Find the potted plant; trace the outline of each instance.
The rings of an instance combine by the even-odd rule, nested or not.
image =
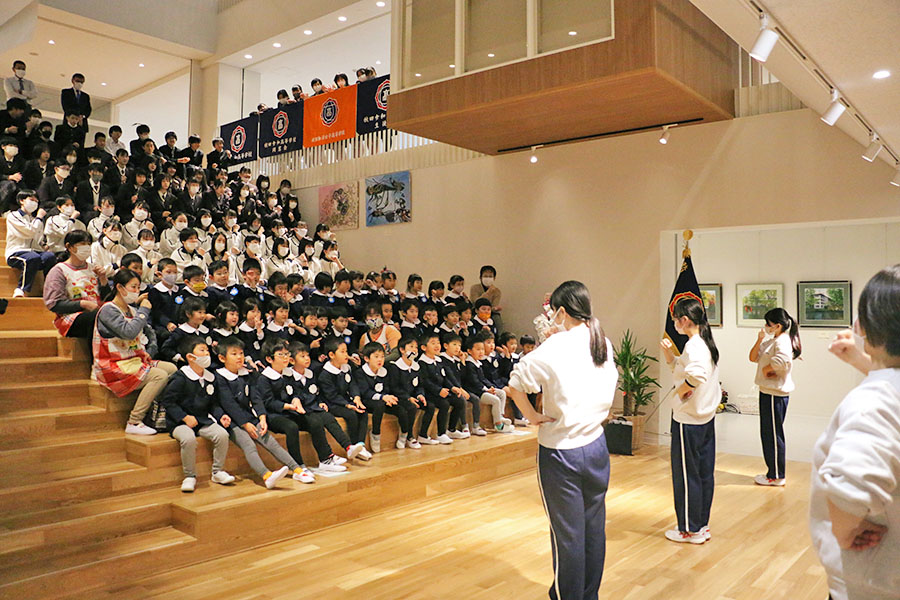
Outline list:
[[[641,408],[651,403],[654,392],[653,387],[660,388],[658,380],[647,374],[651,362],[658,362],[655,357],[648,355],[646,348],[636,348],[634,336],[630,330],[626,330],[617,348],[614,348],[614,361],[620,372],[618,388],[623,394],[623,418],[632,423],[632,450],[637,450],[641,446],[643,437],[645,417],[641,412]]]

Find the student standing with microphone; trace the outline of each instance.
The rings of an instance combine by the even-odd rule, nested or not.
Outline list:
[[[613,357],[613,349],[598,320],[592,314],[590,294],[582,282],[568,281],[559,286],[550,297],[552,335],[547,341],[524,357],[512,371],[507,392],[528,420],[539,425],[538,480],[546,513],[550,521],[551,544],[555,579],[548,595],[552,600],[578,600],[597,597],[602,578],[605,555],[605,497],[609,480],[609,457],[603,425],[613,402],[618,376]],[[537,413],[525,394],[543,392],[543,414]]]

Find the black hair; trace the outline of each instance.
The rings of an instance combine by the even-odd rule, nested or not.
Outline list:
[[[440,335],[433,331],[425,331],[419,338],[419,342],[420,346],[424,346],[433,338],[437,339],[440,343]]]
[[[461,312],[459,306],[454,303],[448,303],[441,311],[441,315],[442,319],[446,321],[447,317],[450,313],[455,313],[459,314]]]
[[[144,124],[141,124],[136,127],[136,134],[139,135],[143,133],[150,133],[150,129],[148,125]]]
[[[187,226],[186,228],[179,232],[179,241],[183,243],[193,237],[198,237],[198,234],[196,230]]]
[[[317,85],[322,85],[322,83],[321,79],[317,78],[313,78],[311,81],[310,85],[313,86]]]
[[[159,260],[156,265],[156,269],[161,272],[162,272],[164,268],[170,265],[176,265],[175,261],[168,257],[164,257]]]
[[[229,312],[240,312],[236,304],[227,300],[219,303],[215,310],[216,323],[219,328],[228,328],[226,321],[228,311]]]
[[[799,334],[799,326],[797,321],[791,317],[785,309],[779,307],[769,310],[765,315],[765,321],[772,325],[780,325],[783,332],[788,332],[791,340],[793,359],[799,358],[802,352],[802,346]]]
[[[304,306],[303,308],[302,315],[304,319],[309,316],[315,317],[317,314],[317,307],[313,306]]]
[[[108,131],[110,135],[115,132],[123,133],[122,132],[122,128],[118,125],[113,125],[109,127]]]
[[[483,344],[484,340],[483,340],[477,335],[469,335],[465,341],[465,349],[468,353],[473,348],[475,344],[479,343]]]
[[[365,358],[369,358],[373,354],[377,352],[382,352],[384,354],[385,350],[381,343],[375,342],[369,342],[361,349],[360,354]]]
[[[587,287],[579,281],[570,280],[561,284],[555,289],[550,298],[550,305],[553,309],[564,308],[568,316],[587,324],[590,331],[590,351],[594,365],[598,367],[604,365],[608,357],[606,336],[598,319],[592,315],[591,299]],[[703,312],[702,304],[699,309]],[[705,322],[705,313],[703,318]],[[718,355],[716,351],[716,360]]]
[[[241,306],[241,316],[245,319],[247,314],[252,310],[261,310],[261,304],[259,300],[255,297],[251,297],[245,298]]]
[[[400,349],[406,348],[410,344],[415,344],[418,349],[418,342],[416,338],[413,334],[404,333],[398,343],[397,348]]]
[[[315,307],[316,309],[316,316],[319,317],[328,317],[329,313],[327,308],[322,306],[318,306],[320,307]]]
[[[134,279],[138,279],[140,282],[140,277],[131,270],[122,268],[117,271],[110,280],[110,292],[104,300],[109,301],[113,300],[117,294],[117,287],[120,285],[124,286]]]
[[[407,312],[410,307],[414,307],[418,309],[419,304],[418,300],[413,299],[409,298],[405,298],[405,299],[401,301],[399,308],[399,312]]]
[[[384,268],[381,273],[382,281],[386,279],[396,280],[396,274],[392,271],[388,269]]]
[[[58,196],[55,201],[55,206],[59,207],[63,206],[66,202],[73,200],[72,199],[69,195],[63,194],[65,195]]]
[[[351,282],[351,273],[344,268],[336,273],[333,281],[335,285],[340,282],[344,281]]]
[[[428,290],[428,297],[431,298],[432,296],[432,292],[436,290],[442,290],[446,288],[443,282],[439,280],[433,280],[429,283]]]
[[[860,296],[858,314],[859,323],[869,343],[877,347],[883,346],[890,356],[900,356],[900,296],[900,265],[894,265],[883,269],[868,281]]]
[[[343,338],[333,337],[329,337],[323,345],[323,351],[325,354],[330,356],[330,354],[335,352],[339,349],[340,345],[346,345]]]
[[[206,310],[206,301],[201,298],[189,295],[184,298],[182,305],[182,313],[187,321],[188,316],[193,313],[201,310],[205,312]]]
[[[246,274],[249,270],[254,269],[258,271],[262,271],[260,263],[257,259],[251,258],[246,258],[242,266],[242,273]]]
[[[280,309],[289,309],[289,305],[280,297],[277,297],[270,300],[268,307],[274,316],[275,312]]]
[[[129,252],[122,257],[120,264],[123,267],[129,268],[136,263],[140,263],[143,267],[143,260],[140,256],[133,252]]]
[[[182,276],[183,281],[188,281],[193,278],[199,276],[205,276],[205,272],[203,268],[197,265],[192,264],[185,267],[183,271]]]
[[[302,284],[304,280],[302,275],[298,273],[290,273],[285,277],[289,290],[293,288],[296,284]]]
[[[365,317],[373,313],[378,316],[382,316],[381,304],[380,300],[377,302],[372,302],[366,305],[364,313]]]
[[[93,243],[92,235],[85,230],[71,230],[65,236],[63,242],[66,249],[57,255],[57,262],[62,262],[66,260],[70,257],[69,246],[74,246],[81,243]]]
[[[349,313],[346,307],[340,306],[333,306],[329,311],[329,319],[332,320],[340,318],[349,318]]]
[[[474,307],[476,311],[483,306],[492,307],[491,301],[486,298],[479,298],[474,302]]]
[[[246,346],[242,340],[235,335],[230,335],[218,342],[216,353],[221,356],[227,356],[228,350],[232,348],[236,348],[244,350]]]
[[[693,323],[698,326],[700,336],[706,344],[712,357],[714,364],[717,364],[719,359],[719,352],[712,335],[705,309],[701,302],[693,298],[684,298],[676,303],[672,311],[672,315],[675,320],[686,316]]]
[[[205,339],[197,335],[189,335],[183,339],[179,345],[179,352],[186,362],[187,360],[187,354],[193,354],[195,349],[198,345],[207,345]]]
[[[491,331],[483,329],[474,336],[478,341],[485,342],[489,340],[495,340],[494,334]]]
[[[519,338],[519,343],[521,346],[530,345],[535,345],[536,342],[533,336],[526,334]]]
[[[446,332],[442,334],[441,339],[442,345],[446,345],[455,342],[462,342],[462,338],[459,334],[452,332]]]
[[[511,332],[506,331],[501,333],[497,339],[497,343],[501,346],[505,346],[510,340],[515,340],[517,339],[515,334]]]
[[[365,275],[361,272],[356,270],[350,270],[349,272],[349,276],[351,281],[363,280],[365,279]]]
[[[287,285],[287,278],[283,273],[279,271],[274,271],[267,281],[267,288],[273,291],[275,290],[276,286],[284,284]]]
[[[491,265],[485,265],[480,268],[479,277],[484,277],[485,273],[490,272],[495,278],[497,274],[496,268]]]
[[[332,278],[328,273],[321,272],[316,275],[314,280],[314,284],[316,289],[321,291],[326,288],[333,287],[334,282]]]
[[[428,311],[432,311],[436,312],[440,315],[440,311],[439,306],[431,302],[425,302],[421,307],[421,311],[423,314]]]
[[[96,141],[96,140],[101,138],[105,139],[106,138],[106,134],[101,131],[99,131],[95,133],[94,137],[95,143]]]
[[[275,353],[281,350],[285,350],[290,351],[290,349],[288,341],[278,337],[272,337],[264,342],[262,349],[262,356],[267,359],[274,357]]]
[[[292,356],[295,356],[300,353],[310,354],[310,348],[307,344],[298,341],[294,341],[289,344],[289,346]]]
[[[337,85],[339,79],[343,79],[345,85],[349,85],[349,81],[347,75],[343,73],[339,73],[334,76],[334,80],[335,85]]]
[[[408,276],[407,283],[407,291],[411,290],[412,287],[415,282],[422,282],[423,280],[421,276],[415,273],[413,273]]]
[[[211,276],[217,271],[223,268],[227,269],[229,264],[222,260],[214,260],[209,266],[208,271]]]

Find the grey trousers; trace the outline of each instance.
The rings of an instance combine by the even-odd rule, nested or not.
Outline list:
[[[506,401],[506,394],[504,390],[497,388],[495,394],[484,392],[480,398],[480,404],[488,405],[491,407],[493,422],[496,424],[500,422],[504,414]],[[475,425],[477,426],[477,417]]]
[[[193,429],[184,424],[175,427],[172,433],[172,437],[179,441],[184,477],[196,477],[196,436]],[[199,428],[197,435],[210,441],[213,445],[213,457],[212,472],[215,473],[222,470],[227,456],[229,436],[227,431],[218,424],[215,423]]]
[[[263,476],[269,471],[260,457],[258,452],[257,445],[262,446],[276,459],[283,464],[289,467],[292,471],[300,466],[269,432],[255,440],[250,435],[247,431],[235,425],[230,432],[231,440],[242,450],[249,465],[258,475]]]

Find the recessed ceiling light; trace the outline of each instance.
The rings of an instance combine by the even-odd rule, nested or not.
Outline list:
[[[421,77],[421,73],[415,73],[415,77]]]
[[[495,57],[495,54],[494,53],[490,53],[489,52],[488,57],[491,58]]]
[[[450,63],[449,68],[455,68],[455,64],[451,64]]]
[[[383,1],[378,1],[377,3],[376,1],[376,6],[379,7],[385,7],[385,2]]]
[[[139,63],[138,67],[139,66],[141,68],[145,67],[145,64],[143,63]]]
[[[250,54],[245,54],[244,57],[246,59],[251,59],[254,57]]]
[[[380,60],[376,60],[375,63],[376,65],[380,65],[381,63],[381,61]]]
[[[271,45],[275,48],[281,48],[282,44],[278,42],[275,42]]]
[[[55,41],[51,39],[52,40],[48,40],[48,43],[52,45],[56,44],[55,43]]]
[[[879,70],[873,74],[873,78],[876,79],[884,79],[890,77],[891,73],[887,70]]]
[[[339,16],[338,19],[340,22],[344,22],[347,21],[347,17],[345,16]]]
[[[577,35],[577,31],[570,31],[569,30],[568,35],[572,36],[576,36]]]
[[[312,35],[313,32],[310,30],[304,30],[303,34],[304,33],[306,35]]]
[[[105,82],[101,82],[101,86],[107,86],[107,83]]]

